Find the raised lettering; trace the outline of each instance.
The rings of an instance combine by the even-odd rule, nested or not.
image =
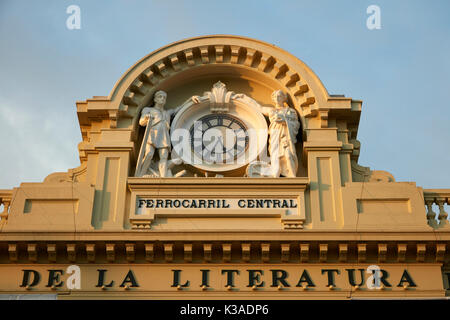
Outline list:
[[[22,284],[19,286],[22,287],[28,287],[26,286],[33,287],[40,283],[40,273],[34,270],[30,270],[24,269],[26,270],[21,270],[24,272],[23,277]],[[30,284],[30,275],[33,274],[33,280]]]
[[[240,274],[239,270],[222,270],[221,273],[222,275],[226,273],[227,275],[227,282],[225,286],[227,287],[229,286],[234,287],[234,274],[235,272],[238,276]]]
[[[302,287],[302,283],[305,282],[307,283],[307,287],[315,287],[315,285],[312,280],[307,270],[305,269],[302,274],[296,286],[297,287]]]
[[[408,282],[408,286],[411,287],[416,287],[416,285],[412,278],[406,269],[405,269],[403,273],[400,281],[397,287],[402,287],[404,282]]]
[[[340,272],[338,269],[322,269],[321,272],[323,275],[326,271],[328,278],[328,282],[327,286],[336,286],[335,284],[335,280],[334,273],[338,274],[339,276]]]
[[[129,287],[139,287],[139,286],[134,275],[132,270],[130,269],[120,286],[121,287],[125,287],[126,282],[127,283],[131,283],[131,286]]]
[[[255,200],[256,202],[256,208],[264,208],[264,201],[260,199]]]
[[[201,286],[204,286],[209,287],[209,274],[210,270],[206,269],[202,270],[200,270],[202,273],[202,281]]]
[[[347,273],[348,271],[348,276],[349,282],[351,286],[361,286],[364,284],[365,280],[364,273],[365,273],[365,269],[357,269],[360,271],[361,279],[360,283],[358,284],[356,284],[355,279],[355,269],[346,269]]]
[[[165,202],[165,208],[172,208],[172,200],[168,199],[166,199]]]
[[[290,286],[285,279],[287,278],[288,274],[285,270],[275,269],[274,270],[270,270],[272,273],[272,283],[271,287],[278,287],[280,282],[284,287],[290,287]]]
[[[208,202],[208,208],[215,208],[215,200],[211,199],[209,199]]]
[[[48,283],[46,287],[50,287],[54,286],[56,287],[60,287],[63,285],[63,281],[60,281],[60,275],[63,275],[63,270],[49,270],[48,269],[49,273]]]
[[[230,208],[230,204],[227,203],[225,199],[223,199],[222,202],[222,207],[225,208]]]
[[[266,200],[264,200],[264,202],[266,206],[266,208],[271,208],[272,202],[272,200],[268,199]]]
[[[173,283],[171,287],[178,287],[180,285],[182,287],[188,287],[190,285],[190,281],[188,279],[182,286],[180,283],[180,274],[182,270],[172,270],[173,274]]]
[[[249,283],[247,287],[252,287],[254,286],[259,287],[263,287],[264,285],[264,281],[261,281],[260,277],[263,275],[263,271],[261,270],[247,270],[249,274]]]
[[[98,283],[97,283],[96,287],[112,287],[114,283],[113,279],[108,285],[105,285],[104,283],[105,277],[105,273],[108,271],[105,269],[97,269],[97,270],[99,273],[98,279]]]

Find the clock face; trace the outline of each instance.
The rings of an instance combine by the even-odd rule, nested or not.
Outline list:
[[[249,134],[246,126],[242,121],[235,117],[228,114],[208,114],[195,121],[190,130],[190,142],[192,151],[205,162],[211,164],[231,163],[235,162],[238,157],[244,154],[248,147],[249,141]]]

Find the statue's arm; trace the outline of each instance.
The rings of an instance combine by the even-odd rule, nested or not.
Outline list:
[[[167,111],[169,112],[171,116],[176,114],[177,113],[185,106],[190,103],[195,104],[201,103],[200,102],[201,98],[198,96],[193,96],[189,98],[184,102],[184,103],[177,107],[173,109]]]
[[[140,126],[147,126],[149,122],[150,124],[151,122],[151,112],[150,108],[147,108],[147,107],[143,109],[141,113],[141,118],[140,116],[139,122]]]
[[[185,106],[187,102],[186,102],[181,105],[175,108],[170,111],[171,115],[175,115],[177,113]]]

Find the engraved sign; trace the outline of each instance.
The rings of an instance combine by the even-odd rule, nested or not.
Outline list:
[[[136,215],[152,214],[156,211],[173,210],[187,210],[212,209],[215,211],[244,210],[281,209],[287,214],[294,214],[298,207],[297,199],[281,199],[247,198],[243,199],[235,198],[230,198],[226,199],[220,198],[151,198],[143,198],[137,197],[136,210]]]

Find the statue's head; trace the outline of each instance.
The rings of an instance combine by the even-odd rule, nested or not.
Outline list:
[[[161,90],[158,90],[154,95],[154,102],[155,104],[164,105],[166,103],[167,93]]]
[[[284,102],[288,101],[287,100],[287,97],[285,93],[281,90],[277,90],[273,92],[271,96],[272,100],[276,106],[280,106],[280,107],[284,106]]]

